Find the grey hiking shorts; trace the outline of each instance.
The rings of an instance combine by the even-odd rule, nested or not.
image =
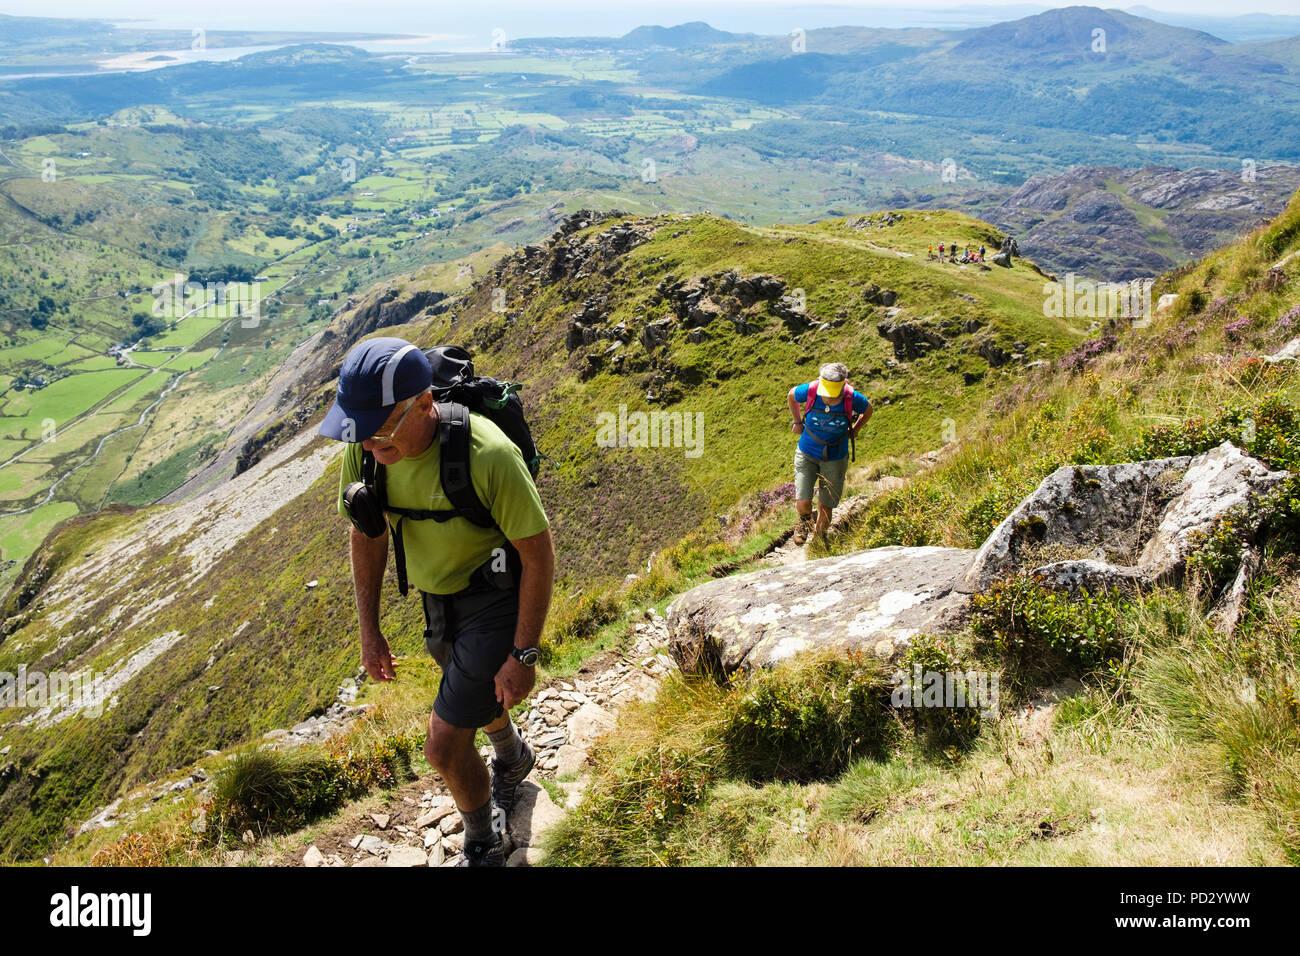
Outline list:
[[[438,717],[452,726],[463,728],[480,728],[490,723],[504,712],[496,697],[495,676],[513,649],[518,610],[518,588],[512,587],[504,590],[490,589],[455,595],[436,595],[421,591],[426,615],[425,646],[443,671],[442,678],[433,708]]]
[[[796,447],[794,461],[795,483],[795,499],[800,500],[808,500],[812,498],[814,483],[818,484],[818,495],[820,503],[828,509],[834,509],[838,504],[842,496],[849,459],[847,455],[837,460],[829,461],[822,461],[805,454]],[[817,481],[820,474],[822,481]]]

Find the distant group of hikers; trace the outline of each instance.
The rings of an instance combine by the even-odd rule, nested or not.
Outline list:
[[[968,244],[959,253],[957,243],[946,244],[941,242],[938,247],[937,260],[966,264],[966,263],[982,263],[985,259],[986,251],[985,246],[981,244],[977,250],[972,250]],[[927,252],[927,259],[936,260],[935,246],[929,245]]]

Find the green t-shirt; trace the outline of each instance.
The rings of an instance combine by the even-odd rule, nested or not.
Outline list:
[[[550,525],[538,493],[517,446],[493,422],[481,415],[471,412],[470,480],[481,502],[487,507],[500,528],[483,528],[460,516],[444,522],[403,518],[401,524],[409,583],[415,588],[435,594],[452,594],[468,586],[470,573],[492,557],[493,550],[504,545],[506,539],[520,540],[540,533]],[[440,483],[440,445],[436,435],[426,451],[386,467],[386,491],[388,503],[395,507],[423,510],[440,510],[453,508]],[[350,483],[361,480],[362,444],[350,443],[344,452],[337,508],[344,516],[343,493]]]

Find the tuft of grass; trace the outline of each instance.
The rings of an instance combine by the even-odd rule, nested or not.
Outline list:
[[[249,831],[255,840],[270,834],[291,831],[338,806],[348,793],[338,762],[323,754],[311,752],[280,753],[267,750],[255,750],[236,755],[235,761],[215,779],[206,833],[213,842],[226,845],[239,843]]]
[[[1209,626],[1189,596],[1173,594],[1163,597],[1165,607],[1142,614],[1142,628],[1149,637],[1150,649],[1136,663],[1132,677],[1132,696],[1148,711],[1167,722],[1174,732],[1197,747],[1203,770],[1223,783],[1226,791],[1261,811],[1269,821],[1292,863],[1300,863],[1300,599],[1293,574],[1285,598],[1274,603],[1256,594],[1252,616],[1237,635],[1228,638]]]
[[[942,776],[942,770],[925,763],[902,760],[883,762],[864,759],[856,762],[838,779],[820,807],[824,816],[832,820],[850,820],[865,824],[870,822],[917,788],[937,780]]]
[[[891,700],[891,685],[884,662],[863,655],[823,652],[798,656],[772,669],[719,682],[707,676],[669,675],[655,701],[628,706],[615,729],[597,741],[592,756],[597,770],[581,805],[548,835],[549,862],[561,865],[667,865],[698,861],[689,838],[702,814],[737,812],[724,794],[750,794],[756,784],[768,795],[795,792],[799,784],[837,778],[857,760],[884,761],[907,745],[906,728]],[[746,797],[740,805],[755,805]]]
[[[726,691],[710,680],[686,677],[675,673],[666,678],[655,701],[630,705],[621,713],[617,730],[597,741],[591,753],[598,770],[580,806],[547,834],[548,862],[557,865],[658,865],[668,862],[663,853],[664,840],[673,827],[704,794],[717,775],[723,746],[720,739]]]
[[[151,867],[176,865],[179,857],[194,859],[197,855],[198,840],[180,818],[171,818],[164,825],[142,832],[132,832],[96,852],[90,859],[90,866],[111,867]]]

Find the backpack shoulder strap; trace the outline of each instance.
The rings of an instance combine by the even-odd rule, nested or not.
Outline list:
[[[386,485],[386,470],[384,466],[378,463],[374,457],[373,453],[362,448],[361,477],[364,484],[375,491],[381,511],[387,508]]]
[[[820,385],[820,379],[815,379],[810,384],[804,409],[806,415],[813,410],[816,401],[817,391]]]
[[[471,432],[469,410],[463,405],[452,402],[439,403],[440,477],[444,493],[457,511],[473,523],[482,527],[495,527],[495,522],[488,510],[479,499],[471,481],[469,456]]]
[[[851,422],[853,418],[853,403],[854,393],[852,387],[846,384],[844,387],[844,394],[843,413]]]

